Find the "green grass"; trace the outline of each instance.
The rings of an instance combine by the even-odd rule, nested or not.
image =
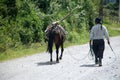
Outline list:
[[[25,56],[36,54],[41,52],[46,51],[46,44],[45,43],[42,45],[39,44],[39,43],[35,43],[29,46],[21,46],[18,48],[11,49],[7,49],[5,52],[1,53],[0,54],[0,62],[13,59]],[[26,47],[27,47],[27,48],[26,49]]]
[[[107,28],[110,36],[119,36],[120,34],[120,23],[111,23],[109,24],[105,24],[105,25]]]
[[[110,36],[116,36],[120,35],[120,30],[115,30],[109,29]]]

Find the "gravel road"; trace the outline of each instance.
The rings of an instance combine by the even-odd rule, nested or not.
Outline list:
[[[39,54],[39,53],[34,55],[20,58],[0,63],[0,80],[120,80],[120,36],[116,36],[118,37],[112,37],[110,38],[111,44],[113,49],[116,54],[113,54],[113,53],[108,45],[109,44],[105,44],[105,49],[103,61],[103,66],[101,67],[96,66],[98,65],[94,65],[94,61],[88,54],[89,50],[89,46],[88,44],[72,46],[64,49],[66,50],[64,52],[63,59],[59,62],[61,63],[56,63],[55,60],[55,50],[53,53],[53,60],[54,60],[51,64],[49,61],[49,54],[45,52],[41,53],[43,54]]]

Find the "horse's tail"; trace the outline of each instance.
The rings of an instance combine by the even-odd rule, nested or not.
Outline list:
[[[52,50],[54,38],[53,32],[50,32],[49,35],[48,44],[47,51],[50,53],[52,53]]]

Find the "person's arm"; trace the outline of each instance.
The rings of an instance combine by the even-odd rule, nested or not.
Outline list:
[[[90,40],[89,43],[90,49],[94,48],[93,47],[93,40]]]
[[[110,44],[109,34],[106,28],[105,29],[105,36],[107,40],[108,44]]]
[[[94,35],[94,29],[92,27],[90,34],[90,43],[93,39]]]
[[[92,27],[90,34],[90,39],[89,44],[91,50],[93,45],[93,40],[94,32],[93,34],[93,29]]]

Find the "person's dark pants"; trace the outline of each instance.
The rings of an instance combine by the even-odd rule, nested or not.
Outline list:
[[[101,59],[103,58],[104,49],[105,47],[104,40],[103,39],[99,39],[97,40],[93,40],[93,49],[95,56],[95,61],[97,64],[98,60],[96,59],[99,59],[99,61],[102,65]]]

